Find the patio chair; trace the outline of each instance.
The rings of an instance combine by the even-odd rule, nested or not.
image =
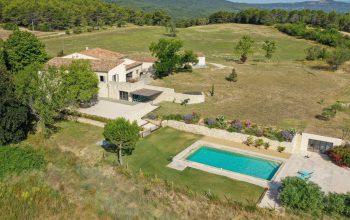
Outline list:
[[[298,172],[298,177],[301,179],[305,180],[309,180],[311,177],[313,173],[314,172],[309,172],[301,170],[299,171]]]

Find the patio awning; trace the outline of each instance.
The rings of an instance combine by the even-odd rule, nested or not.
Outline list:
[[[131,92],[132,95],[136,95],[150,98],[158,95],[162,93],[162,91],[155,90],[145,89],[139,89],[141,90],[137,90],[133,92]]]

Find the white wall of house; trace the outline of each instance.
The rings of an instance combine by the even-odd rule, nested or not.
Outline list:
[[[100,72],[96,72],[97,78],[98,76],[99,84],[99,95],[98,93],[99,97],[101,97],[108,98],[109,94],[108,93],[108,74],[106,73]],[[103,78],[103,82],[102,80]]]
[[[144,74],[151,73],[153,73],[154,69],[153,67],[154,63],[150,62],[143,62],[142,66],[142,70]]]
[[[340,138],[335,138],[318,135],[306,133],[302,133],[302,137],[301,142],[300,149],[302,153],[307,153],[308,149],[309,140],[311,139],[316,140],[332,143],[333,143],[333,146],[339,146],[343,144],[343,140],[339,139]]]

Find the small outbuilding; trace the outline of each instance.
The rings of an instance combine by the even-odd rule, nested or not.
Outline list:
[[[199,52],[196,53],[198,59],[198,63],[194,65],[194,68],[205,68],[206,66],[206,58],[204,54],[205,53]]]

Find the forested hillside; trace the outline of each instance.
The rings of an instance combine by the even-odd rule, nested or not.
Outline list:
[[[346,2],[329,0],[322,0],[318,1],[309,1],[293,3],[281,3],[265,4],[261,4],[253,5],[260,8],[273,9],[277,9],[296,10],[306,9],[313,10],[334,11],[334,10],[338,12],[349,12],[350,10],[350,4]]]
[[[247,8],[275,9],[298,10],[308,9],[311,10],[320,10],[329,12],[334,10],[338,12],[350,12],[350,3],[329,0],[306,2],[291,3],[269,4],[252,4],[238,3],[233,0],[106,0],[104,1],[115,2],[120,5],[133,7],[134,8],[143,9],[147,11],[152,10],[155,8],[159,8],[167,11],[174,17],[178,19],[182,18],[205,17],[214,12],[221,10],[232,11],[236,11]]]
[[[99,27],[105,25],[113,25],[119,22],[128,22],[140,25],[148,24],[149,25],[158,25],[167,21],[170,17],[161,11],[154,11],[146,13],[141,10],[129,9],[120,7],[116,4],[110,4],[100,0],[38,0],[34,1],[22,0],[0,0],[0,22],[5,23],[13,23],[19,26],[34,28],[37,30],[49,31],[55,29],[62,30],[78,26],[86,26]]]
[[[151,11],[156,8],[166,10],[169,14],[178,19],[198,17],[206,17],[210,14],[220,10],[237,11],[248,6],[247,4],[229,2],[225,0],[105,0],[109,2],[114,2],[120,5],[127,6],[135,8],[142,9],[146,11]]]

